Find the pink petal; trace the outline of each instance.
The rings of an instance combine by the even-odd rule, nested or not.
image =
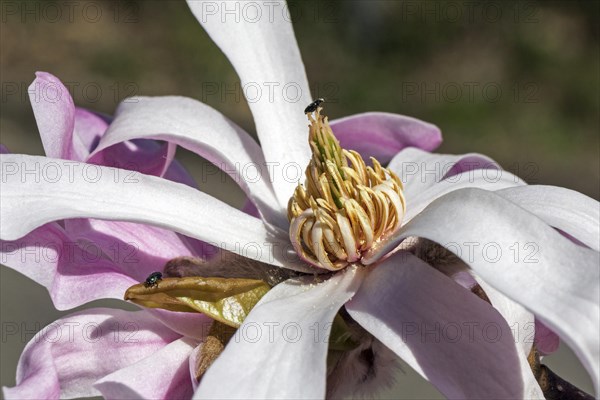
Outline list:
[[[536,319],[535,322],[535,343],[538,350],[542,356],[545,356],[553,353],[558,349],[560,344],[560,340],[559,336],[555,333],[543,323]]]
[[[167,179],[196,187],[195,183],[191,177],[180,164],[175,162],[174,158],[176,150],[176,145],[171,143],[160,144],[151,140],[143,140],[134,142],[120,143],[109,147],[94,155],[90,161],[96,164],[115,167],[138,171],[146,174],[160,176],[169,175]],[[85,150],[83,155],[75,160],[80,161],[86,161],[99,145],[107,131],[109,124],[106,119],[97,114],[81,108],[76,108],[73,140],[81,142]]]
[[[159,309],[145,309],[145,311],[159,320],[170,329],[181,335],[198,340],[204,339],[207,335],[213,322],[213,319],[201,313],[176,312]]]
[[[181,183],[194,188],[198,188],[197,183],[191,175],[185,168],[178,160],[174,159],[171,163],[169,167],[163,176],[164,178],[174,182]]]
[[[75,115],[74,141],[76,136],[83,144],[86,151],[84,155],[77,161],[84,161],[88,159],[90,155],[98,146],[109,125],[106,118],[85,109],[77,107]],[[189,173],[177,160],[173,159],[176,146],[170,145],[167,152],[166,157],[163,161],[163,167],[157,170],[159,176],[163,176],[167,179],[176,182],[185,184],[192,187],[197,187],[196,183]],[[133,152],[126,152],[121,150],[122,155],[122,159],[115,160],[115,153],[107,158],[117,161],[116,164],[126,166],[131,164],[136,165],[140,164],[139,159],[136,163]],[[101,155],[96,160],[98,164],[104,165],[105,160]],[[161,147],[157,143],[149,145],[155,149]],[[155,157],[162,157],[162,155],[155,152]],[[106,150],[113,153],[112,147]],[[156,163],[156,161],[151,160],[151,162]],[[165,172],[163,168],[168,168]]]
[[[366,160],[373,156],[383,164],[387,164],[397,153],[407,147],[414,147],[431,152],[440,145],[442,141],[441,131],[436,126],[414,118],[396,114],[380,112],[369,112],[361,114],[354,115],[331,121],[332,130],[344,148],[357,151]]]
[[[120,143],[101,150],[97,148],[87,161],[94,164],[107,166],[135,171],[149,175],[159,176],[163,176],[168,169],[174,157],[176,145],[167,142],[161,144],[151,140],[139,140]]]
[[[169,260],[181,256],[198,256],[189,247],[181,236],[169,230],[142,224],[123,222],[88,219],[72,219],[65,221],[65,229],[70,238],[78,242],[91,243],[104,251],[105,255],[125,273],[137,281],[143,281],[151,272],[160,271]]]
[[[351,316],[419,373],[431,382],[448,398],[475,398],[479,399],[518,398],[544,398],[523,355],[519,350],[513,340],[510,327],[494,308],[411,254],[399,251],[373,269],[354,297],[346,306]]]
[[[113,298],[122,299],[125,290],[137,281],[128,276],[126,272],[110,261],[106,259],[102,249],[92,242],[81,247],[67,236],[62,227],[55,223],[49,223],[33,231],[22,238],[12,241],[0,241],[1,250],[0,255],[2,264],[14,269],[47,288],[55,306],[60,310],[69,309],[99,298]]]
[[[21,356],[17,370],[16,387],[3,389],[6,399],[51,399],[96,396],[101,393],[91,386],[99,379],[115,371],[126,367],[155,353],[180,337],[144,312],[128,312],[120,310],[97,308],[65,317],[56,321],[38,333],[27,345]]]
[[[55,223],[50,223],[38,228],[22,238],[14,241],[0,241],[0,262],[5,265],[21,273],[47,288],[55,307],[60,310],[70,309],[95,300],[106,298],[122,299],[126,289],[130,286],[144,280],[151,272],[162,269],[162,264],[154,262],[146,253],[142,256],[140,252],[132,252],[133,248],[124,246],[122,241],[113,237],[97,237],[97,240],[77,241],[67,236],[62,227]],[[202,314],[188,313],[178,313],[161,310],[147,311],[171,329],[184,336],[199,338],[204,336],[212,320]],[[169,248],[168,243],[160,243],[161,229],[138,225],[146,230],[137,233],[145,233],[149,235],[142,238],[140,243],[156,243],[157,248]],[[116,232],[124,226],[134,224],[114,223]],[[93,220],[93,222],[109,225],[110,222]],[[173,232],[164,231],[164,237],[168,238]],[[115,258],[116,263],[110,260],[111,256]]]
[[[314,277],[287,281],[276,286],[259,301],[220,356],[208,370],[195,394],[193,399],[256,399],[275,398],[279,399],[320,398],[325,397],[327,341],[335,314],[357,290],[364,277],[365,269],[360,267],[348,267],[345,272],[338,273],[325,282],[315,284]]]
[[[82,161],[86,160],[92,150],[96,146],[108,127],[108,123],[98,115],[83,109],[76,109],[67,88],[53,75],[43,72],[36,72],[37,77],[29,87],[30,99],[40,134],[47,156],[69,160]],[[162,176],[167,171],[175,153],[175,146],[170,144],[161,145],[148,141],[143,143],[128,143],[122,146],[116,146],[104,151],[102,155],[96,155],[94,162],[101,165],[111,166],[133,170],[152,175]]]
[[[71,96],[66,87],[62,84],[58,78],[46,72],[36,72],[36,78],[28,88],[30,100],[35,116],[37,124],[45,151],[47,156],[57,158],[72,159],[76,158],[72,140],[74,126],[75,110],[74,104]]]
[[[254,204],[249,200],[247,200],[242,209],[242,211],[249,215],[253,216],[257,218],[261,218],[258,210]]]
[[[151,355],[103,377],[94,384],[95,388],[101,392],[102,396],[106,399],[190,399],[193,393],[192,380],[189,369],[189,357],[196,344],[193,340],[181,338],[168,344]]]
[[[79,161],[84,161],[95,148],[108,127],[106,120],[95,113],[82,108],[76,107],[74,124],[73,141],[79,141],[85,150],[80,156],[72,160]]]

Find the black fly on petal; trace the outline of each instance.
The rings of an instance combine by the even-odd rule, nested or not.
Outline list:
[[[158,286],[158,282],[162,280],[162,273],[160,272],[152,272],[144,282],[144,286],[147,288]]]
[[[307,114],[311,113],[317,110],[317,109],[324,101],[324,99],[322,98],[318,98],[311,103],[305,108],[304,113]]]

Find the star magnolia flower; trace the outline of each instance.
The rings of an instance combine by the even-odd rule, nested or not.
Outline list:
[[[204,104],[180,97],[140,98],[121,104],[110,126],[93,131],[70,103],[33,103],[47,157],[2,154],[2,225],[0,231],[6,263],[48,287],[57,307],[70,308],[100,297],[121,297],[125,288],[145,278],[142,261],[128,267],[122,259],[103,259],[86,269],[81,257],[67,256],[41,265],[26,262],[10,247],[56,249],[47,243],[95,241],[105,250],[113,239],[143,243],[142,255],[153,266],[182,255],[202,255],[195,243],[173,232],[213,244],[264,263],[301,272],[333,271],[316,283],[312,275],[284,281],[266,293],[239,327],[243,340],[232,340],[203,377],[194,398],[322,398],[326,393],[327,338],[334,317],[342,307],[358,323],[446,395],[453,398],[543,398],[527,362],[531,343],[513,338],[510,327],[517,321],[519,330],[535,316],[571,346],[590,373],[598,394],[599,352],[599,250],[598,203],[578,193],[556,187],[528,186],[481,155],[447,156],[427,153],[439,144],[439,130],[428,124],[402,116],[374,113],[350,117],[330,124],[339,144],[318,111],[311,125],[312,157],[302,110],[310,101],[307,81],[290,23],[276,12],[273,20],[226,22],[203,15],[203,2],[191,2],[192,11],[233,64],[243,82],[292,82],[300,86],[302,97],[294,104],[279,95],[250,103],[262,148],[238,127]],[[85,322],[104,326],[134,321],[140,336],[135,344],[120,340],[31,341],[19,364],[17,387],[5,390],[6,397],[68,397],[98,394],[91,386],[107,397],[185,397],[192,393],[188,360],[204,337],[198,332],[206,316],[151,310],[130,313],[97,309],[68,317],[60,322],[75,325],[75,337],[85,337]],[[175,179],[171,164],[175,145],[183,146],[222,167],[237,180],[258,212],[259,218],[239,211]],[[468,243],[495,244],[504,252],[492,261],[486,252],[458,253],[489,296],[494,308],[418,257],[399,249],[408,237],[427,238],[457,252]],[[120,148],[118,160],[147,155],[147,160],[165,160],[132,176],[127,170],[96,165],[93,178],[85,161],[114,166],[106,155]],[[282,168],[289,164],[308,166],[308,185],[302,189],[282,175]],[[534,265],[508,251],[512,245],[536,244],[539,250]],[[170,143],[161,150],[144,151],[138,139],[162,140]],[[260,179],[249,179],[240,168],[251,164],[259,167]],[[439,165],[453,165],[439,178],[426,173]],[[371,170],[360,161],[370,156],[376,157]],[[487,327],[494,326],[500,333],[489,341]],[[497,180],[475,172],[498,171]],[[252,340],[242,335],[252,328],[259,330]],[[447,327],[458,327],[460,335],[449,335]],[[363,376],[378,375],[373,369]]]

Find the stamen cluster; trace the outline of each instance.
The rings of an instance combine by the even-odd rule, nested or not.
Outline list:
[[[405,210],[405,201],[402,190],[402,184],[398,177],[390,170],[382,167],[376,159],[371,157],[373,167],[367,166],[361,156],[355,151],[343,149],[333,134],[326,117],[321,115],[322,107],[318,107],[314,114],[307,114],[310,122],[309,142],[312,150],[312,157],[306,170],[306,183],[298,186],[288,204],[288,218],[291,222],[290,231],[290,238],[297,252],[307,261],[317,266],[333,271],[341,269],[351,263],[359,261],[362,253],[374,246],[380,239],[400,226]]]

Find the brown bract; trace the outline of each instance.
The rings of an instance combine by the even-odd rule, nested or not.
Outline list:
[[[261,280],[233,278],[197,277],[185,277],[181,278],[164,278],[153,287],[147,287],[142,283],[132,286],[126,291],[124,298],[144,307],[153,308],[160,308],[172,311],[187,312],[201,312],[220,322],[233,327],[239,327],[247,315],[257,302],[270,290],[270,286]]]

